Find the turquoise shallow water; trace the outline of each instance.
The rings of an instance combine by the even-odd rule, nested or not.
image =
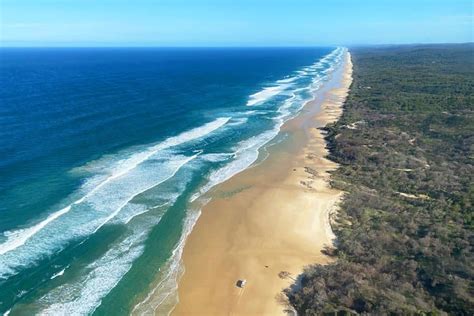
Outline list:
[[[0,200],[0,312],[13,315],[32,314],[128,314],[132,312],[139,314],[166,309],[173,304],[180,257],[185,235],[191,229],[208,190],[255,162],[260,149],[274,139],[283,123],[297,113],[342,59],[342,48],[230,49],[26,49],[1,48],[0,53]]]

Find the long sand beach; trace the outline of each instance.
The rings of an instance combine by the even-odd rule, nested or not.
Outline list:
[[[307,103],[299,115],[285,124],[281,131],[286,136],[282,142],[268,148],[268,157],[261,163],[244,171],[218,186],[211,192],[212,200],[202,209],[202,213],[186,242],[183,255],[184,273],[179,282],[178,290],[179,302],[173,311],[172,315],[285,315],[285,306],[278,300],[282,290],[294,281],[305,265],[313,263],[327,263],[330,259],[321,253],[324,246],[331,244],[334,237],[329,224],[329,214],[336,207],[342,192],[330,188],[328,184],[329,171],[338,166],[325,158],[327,151],[323,134],[318,128],[336,120],[340,114],[352,80],[352,66],[350,54],[346,53],[344,64],[332,74],[331,79],[318,91],[314,100]],[[247,279],[247,284],[242,290],[236,284],[238,279]],[[278,275],[283,271],[289,272],[290,276],[284,279]]]
[[[244,48],[174,49],[97,49],[5,51],[3,70],[8,78],[0,98],[6,106],[5,130],[14,134],[0,139],[0,147],[14,149],[1,167],[0,197],[3,202],[0,210],[0,313],[21,314],[98,314],[167,315],[178,302],[178,282],[183,272],[182,255],[187,238],[208,200],[229,199],[229,205],[236,205],[233,196],[250,199],[270,177],[255,166],[266,162],[267,153],[277,157],[274,178],[285,176],[285,152],[295,156],[300,145],[299,136],[288,128],[280,134],[283,124],[301,113],[301,109],[330,78],[341,64],[346,50],[341,47],[312,47],[308,48],[273,48],[251,49]],[[230,185],[219,185],[252,166],[262,176],[236,181],[229,181]]]

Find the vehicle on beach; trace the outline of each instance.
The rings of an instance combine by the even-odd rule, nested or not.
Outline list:
[[[240,280],[239,280],[236,282],[236,286],[240,288],[244,288],[245,285],[247,281],[244,279]]]

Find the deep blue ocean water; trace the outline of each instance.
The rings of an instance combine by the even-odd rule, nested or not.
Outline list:
[[[344,50],[331,48],[245,48],[239,49],[107,48],[1,48],[0,53],[0,240],[0,313],[10,311],[11,315],[39,313],[50,314],[123,314],[148,312],[161,305],[172,305],[183,241],[199,214],[197,206],[205,202],[205,193],[214,186],[254,163],[260,149],[275,138],[282,123],[297,114],[340,61]]]

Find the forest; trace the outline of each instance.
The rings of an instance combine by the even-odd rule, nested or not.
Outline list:
[[[474,92],[474,44],[467,44],[360,47],[350,48],[354,69],[354,79],[340,119],[324,128],[330,152],[329,158],[338,163],[340,167],[331,174],[331,186],[346,192],[337,212],[331,215],[333,229],[337,237],[334,245],[323,251],[334,259],[330,265],[308,265],[295,284],[284,291],[290,303],[300,315],[474,315]]]

